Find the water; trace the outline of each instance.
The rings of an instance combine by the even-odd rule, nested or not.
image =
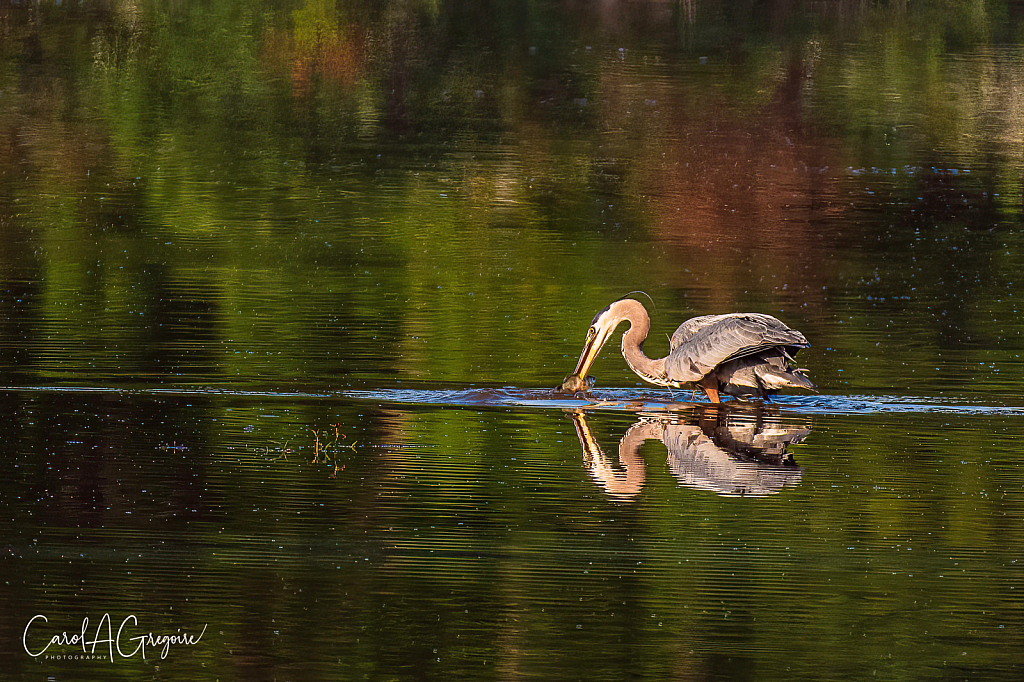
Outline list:
[[[216,3],[204,6],[87,2],[0,5],[0,440],[0,679],[513,679],[1019,679],[1022,673],[1024,503],[1021,296],[1020,16],[1004,4],[886,6],[687,3],[462,5],[458,3]],[[700,396],[643,385],[609,343],[592,370],[598,381],[590,396],[558,396],[551,391],[575,365],[589,320],[612,300],[637,290],[653,316],[648,353],[665,354],[668,335],[689,316],[747,309],[773,314],[804,333],[813,344],[797,356],[821,391],[712,408]]]

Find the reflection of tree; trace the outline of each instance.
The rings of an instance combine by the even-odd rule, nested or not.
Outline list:
[[[314,0],[285,8],[224,3],[153,6],[137,2],[39,4],[0,8],[0,215],[7,239],[0,266],[9,287],[7,338],[23,339],[40,329],[67,352],[45,358],[48,372],[89,362],[135,374],[164,374],[197,354],[205,373],[218,366],[228,375],[293,376],[307,368],[335,371],[343,359],[305,356],[299,339],[334,337],[340,347],[390,359],[363,371],[376,376],[415,375],[428,379],[548,381],[561,350],[546,350],[573,326],[555,312],[603,307],[609,295],[651,285],[689,292],[685,312],[803,306],[807,320],[833,319],[842,306],[835,287],[876,298],[912,288],[948,303],[948,311],[912,309],[920,340],[954,348],[1001,333],[979,309],[1009,320],[1016,304],[994,290],[1022,266],[1011,244],[990,230],[1015,220],[1024,82],[1012,51],[978,49],[962,60],[945,57],[944,39],[970,49],[989,41],[984,4],[942,13],[886,6],[853,11],[854,3],[758,3],[758,20],[740,21],[745,3],[542,3],[328,3]],[[159,362],[131,350],[156,337],[183,343],[195,329],[205,347],[226,347],[227,357],[188,347]],[[860,209],[896,211],[847,235],[833,218]],[[941,266],[908,283],[908,247]],[[883,180],[849,173],[863,166],[900,170]],[[237,361],[236,348],[263,350],[261,365]],[[150,311],[148,298],[165,291],[179,299]],[[930,167],[973,167],[971,175],[932,173]],[[859,340],[851,335],[834,342],[856,356]],[[311,316],[295,315],[295,300],[313,301]],[[551,256],[571,233],[572,257]],[[919,246],[908,243],[911,224],[925,233]],[[458,321],[460,334],[438,334],[445,322]],[[899,361],[935,365],[915,354]],[[552,313],[537,317],[538,300]]]
[[[803,469],[796,465],[786,448],[791,444],[800,442],[811,432],[808,424],[787,424],[774,412],[759,408],[753,412],[720,407],[700,410],[685,422],[677,415],[645,417],[629,428],[619,443],[617,463],[605,455],[591,429],[583,412],[573,412],[572,416],[583,451],[584,462],[592,478],[616,501],[630,501],[638,495],[645,482],[645,462],[639,450],[646,440],[659,440],[667,447],[669,469],[683,486],[713,491],[722,495],[761,496],[778,493],[783,487],[798,485]]]
[[[838,140],[819,134],[806,120],[805,84],[817,58],[810,48],[796,47],[752,61],[746,74],[721,64],[687,69],[688,88],[650,75],[649,87],[644,89],[647,113],[645,126],[635,125],[632,134],[641,136],[635,176],[628,184],[632,191],[646,195],[656,234],[672,251],[672,259],[687,265],[673,274],[678,286],[697,291],[709,310],[733,309],[741,301],[751,279],[799,283],[807,289],[802,301],[819,307],[822,284],[829,282],[829,273],[816,266],[822,249],[828,247],[834,237],[822,234],[822,222],[842,212],[836,168],[839,163]],[[626,111],[644,106],[634,98],[620,96],[636,88],[636,77],[627,70],[604,69],[603,90]],[[752,94],[733,94],[718,84],[736,86],[748,85]],[[606,115],[608,126],[617,125],[626,116],[613,110]]]

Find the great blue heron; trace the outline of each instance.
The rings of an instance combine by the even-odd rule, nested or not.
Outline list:
[[[680,325],[671,338],[669,356],[655,360],[644,355],[642,347],[650,328],[650,318],[642,304],[634,299],[624,298],[613,303],[596,315],[588,330],[584,347],[575,369],[556,390],[569,393],[589,389],[592,380],[586,374],[602,348],[619,324],[625,320],[631,324],[622,337],[622,353],[629,367],[647,382],[660,386],[679,387],[686,383],[694,383],[703,389],[711,402],[719,402],[719,392],[740,397],[752,395],[767,398],[770,392],[789,387],[814,390],[815,386],[794,363],[792,357],[798,350],[810,346],[804,336],[770,315],[755,313],[732,313],[691,318]]]

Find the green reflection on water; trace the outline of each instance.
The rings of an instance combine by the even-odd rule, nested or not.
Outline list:
[[[1002,103],[1016,96],[1018,50],[1002,41],[1015,30],[998,5],[973,4],[972,10],[878,8],[857,17],[769,8],[769,28],[702,5],[691,15],[655,10],[636,16],[573,16],[557,5],[505,8],[484,33],[473,32],[480,10],[459,5],[265,7],[221,4],[204,8],[147,6],[8,8],[0,122],[16,144],[5,147],[7,325],[26,342],[15,349],[19,375],[102,383],[119,375],[174,381],[277,381],[342,374],[349,380],[381,381],[394,377],[546,385],[563,373],[589,315],[626,291],[643,288],[664,306],[655,322],[669,329],[686,315],[745,307],[766,310],[811,333],[819,385],[836,390],[916,392],[955,390],[1007,395],[1020,376],[1020,335],[1014,326],[1020,257],[1014,225],[1020,204],[1016,120]],[[611,383],[630,379],[619,363]]]
[[[801,482],[767,497],[729,497],[678,485],[659,442],[642,446],[648,481],[628,503],[609,497],[588,473],[571,420],[558,413],[426,408],[401,410],[340,402],[328,405],[281,402],[275,408],[224,399],[105,401],[41,396],[14,407],[4,435],[14,445],[4,465],[9,511],[32,522],[9,534],[11,557],[5,577],[9,632],[17,632],[37,610],[74,629],[82,616],[139,614],[144,627],[197,629],[208,622],[207,642],[193,651],[177,647],[162,667],[188,677],[205,668],[236,678],[302,661],[305,674],[392,676],[508,675],[614,677],[640,666],[644,674],[665,677],[683,666],[697,676],[858,677],[866,664],[884,675],[944,676],[952,669],[989,678],[1008,678],[1019,664],[1019,635],[1024,624],[1015,591],[1024,588],[1016,562],[1023,508],[1013,442],[1022,436],[1020,425],[1001,418],[931,415],[822,418],[811,424],[813,436],[789,449],[804,470]],[[313,462],[309,427],[340,422],[355,443],[341,472]],[[621,415],[590,415],[589,422],[602,446],[610,449],[635,420]],[[51,454],[43,474],[34,454],[38,442]],[[120,661],[114,671],[139,671],[137,661]],[[263,446],[287,443],[289,456]],[[13,670],[24,670],[25,660],[12,655]]]
[[[13,140],[5,153],[7,326],[26,342],[11,350],[20,376],[102,383],[122,376],[186,382],[289,381],[298,377],[369,381],[406,378],[548,385],[564,371],[588,317],[612,298],[640,287],[663,305],[654,322],[669,329],[685,315],[746,306],[778,313],[816,341],[808,359],[821,386],[835,390],[1007,394],[1020,376],[1020,330],[1006,327],[1017,314],[1019,255],[1015,223],[1019,200],[1016,118],[1000,103],[1016,93],[1016,47],[991,42],[1008,30],[996,8],[979,6],[961,23],[938,13],[880,8],[859,18],[782,11],[768,33],[741,23],[738,53],[714,47],[729,19],[715,12],[634,18],[660,30],[636,33],[634,23],[591,26],[552,7],[510,11],[487,34],[467,38],[475,11],[465,7],[410,6],[398,13],[316,5],[286,9],[249,5],[178,8],[118,6],[110,13],[91,12],[83,8],[9,8],[1,122]],[[633,380],[618,363],[611,383]]]

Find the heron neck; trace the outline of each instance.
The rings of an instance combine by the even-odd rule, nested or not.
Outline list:
[[[665,363],[667,358],[653,359],[647,356],[643,351],[643,344],[647,337],[650,327],[650,318],[642,305],[637,302],[635,306],[630,306],[627,310],[626,318],[630,323],[630,328],[622,335],[622,355],[632,370],[647,380],[657,384],[663,384],[667,383]]]

